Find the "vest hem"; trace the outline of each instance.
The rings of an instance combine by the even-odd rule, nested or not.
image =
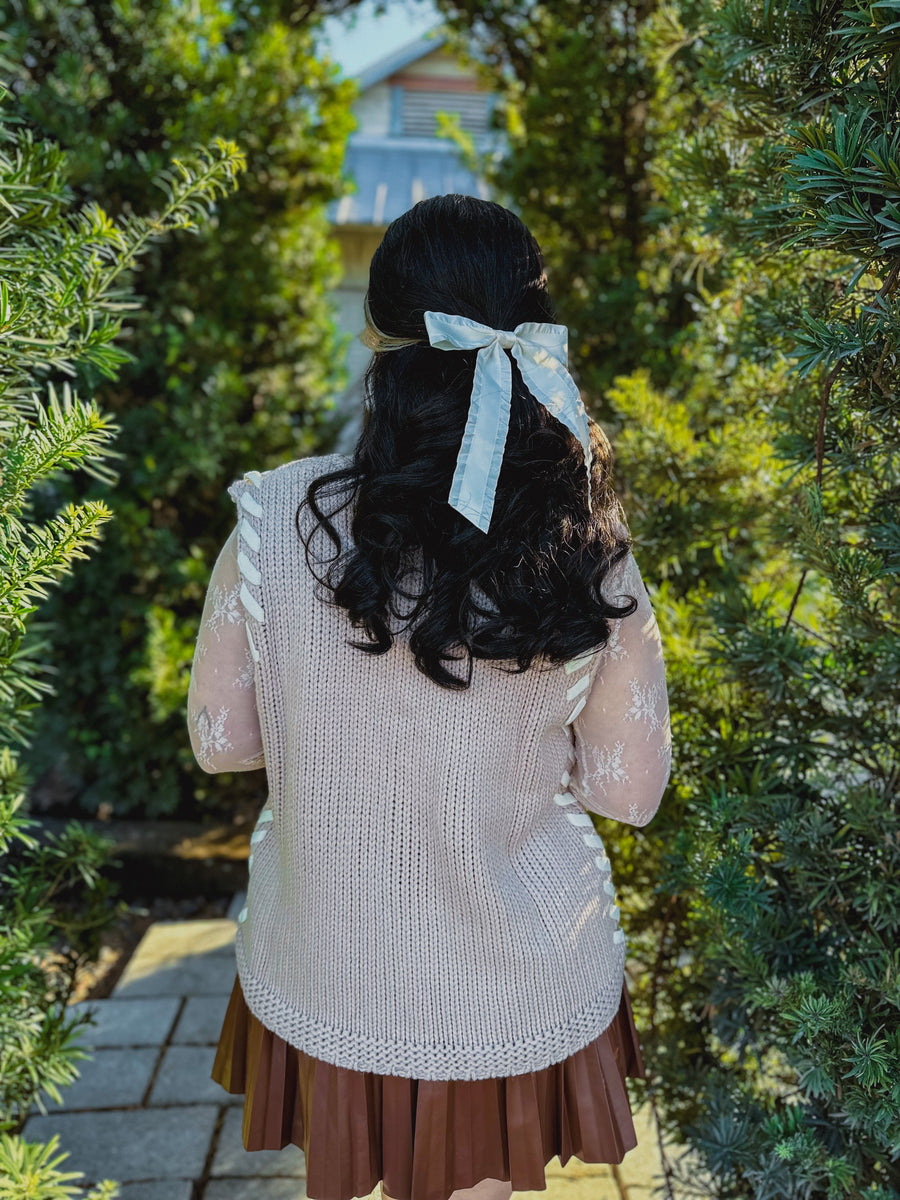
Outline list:
[[[615,1019],[621,999],[625,957],[624,945],[612,972],[616,985],[606,984],[593,1004],[553,1028],[511,1043],[478,1047],[438,1047],[416,1043],[391,1042],[338,1029],[303,1016],[280,999],[262,980],[252,974],[243,956],[243,943],[240,930],[236,940],[237,969],[246,1004],[255,1017],[276,1035],[312,1057],[350,1070],[425,1080],[476,1080],[530,1073],[561,1062],[599,1037]]]

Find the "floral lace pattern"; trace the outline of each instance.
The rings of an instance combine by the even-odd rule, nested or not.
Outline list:
[[[629,777],[623,768],[622,761],[625,748],[624,742],[618,740],[612,747],[604,746],[590,746],[590,756],[595,768],[586,774],[585,778],[591,785],[596,787],[606,795],[608,782],[613,785],[629,782]]]
[[[657,712],[658,704],[665,687],[657,681],[646,685],[637,679],[633,678],[629,682],[631,693],[631,703],[625,713],[625,719],[630,720],[637,720],[646,723],[648,727],[647,738],[651,737],[652,733],[660,728],[661,719]]]
[[[221,753],[233,748],[225,732],[225,724],[228,714],[228,708],[222,706],[214,717],[208,710],[206,706],[196,716],[196,728],[200,743],[197,758],[204,765],[214,763],[216,753]]]
[[[670,718],[661,640],[655,616],[635,559],[629,552],[604,581],[603,592],[613,603],[621,603],[624,596],[635,596],[639,606],[630,616],[609,620],[610,638],[600,653],[596,673],[585,704],[572,726],[576,761],[569,789],[589,811],[637,826],[648,824],[657,810],[670,774],[672,753]]]
[[[246,688],[253,687],[255,683],[255,675],[253,659],[248,644],[245,648],[245,657],[244,662],[234,681],[234,686],[241,688]]]
[[[208,618],[208,631],[218,633],[220,627],[225,623],[234,624],[242,622],[245,617],[239,603],[240,582],[230,588],[216,585],[211,586],[208,593],[211,606]]]
[[[620,621],[610,621],[610,631],[608,639],[603,651],[604,656],[607,661],[616,661],[625,656],[626,652],[620,643]]]
[[[237,561],[237,532],[236,528],[226,542],[215,564],[206,596],[192,665],[188,696],[187,721],[192,749],[199,765],[209,773],[258,769],[266,766],[256,701],[254,665],[248,642],[244,611],[240,596],[240,579]]]

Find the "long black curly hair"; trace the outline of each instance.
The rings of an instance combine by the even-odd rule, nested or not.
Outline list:
[[[482,532],[446,502],[468,413],[477,351],[445,351],[429,346],[423,314],[427,310],[457,314],[506,331],[525,321],[557,323],[538,244],[521,220],[502,205],[465,195],[450,193],[421,201],[390,224],[371,261],[368,294],[370,317],[382,334],[427,339],[421,343],[374,354],[365,374],[366,415],[350,466],[315,478],[297,512],[297,528],[305,504],[317,521],[304,541],[307,565],[327,591],[326,601],[346,609],[353,627],[365,630],[368,640],[348,643],[373,655],[389,652],[394,640],[389,614],[404,620],[417,667],[443,687],[468,688],[475,658],[517,662],[498,669],[524,672],[537,658],[550,666],[604,645],[610,633],[606,618],[630,615],[638,605],[633,596],[620,608],[601,597],[601,581],[632,546],[611,481],[612,451],[604,432],[591,420],[593,513],[587,511],[583,454],[578,439],[528,392],[513,358],[511,418],[489,531]],[[310,561],[310,542],[321,528],[336,549],[324,578],[317,575]],[[351,546],[343,552],[340,535],[329,518],[351,503]],[[324,489],[345,499],[327,514],[317,500]],[[466,659],[464,677],[447,670],[444,663]],[[421,586],[413,593],[401,586],[411,570]],[[413,602],[402,612],[396,597]]]

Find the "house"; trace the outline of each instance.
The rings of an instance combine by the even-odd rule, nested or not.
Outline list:
[[[330,204],[328,215],[341,250],[342,280],[336,291],[339,330],[356,335],[364,328],[363,305],[371,258],[388,224],[418,201],[434,195],[458,192],[489,198],[485,184],[462,163],[456,146],[448,139],[437,136],[436,112],[458,113],[461,128],[472,135],[479,150],[491,149],[498,137],[488,129],[496,96],[485,88],[474,68],[464,65],[451,53],[439,25],[363,69],[356,76],[360,92],[353,109],[359,125],[349,139],[344,166],[356,183],[356,191]],[[336,449],[348,454],[358,437],[362,414],[362,375],[372,353],[355,338],[347,355],[350,382],[338,402],[339,411],[349,416]]]

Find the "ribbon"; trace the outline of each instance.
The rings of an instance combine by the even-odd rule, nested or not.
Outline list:
[[[591,450],[588,418],[577,387],[567,369],[567,326],[548,323],[523,322],[512,331],[498,330],[461,316],[426,310],[424,318],[431,346],[444,350],[478,350],[468,417],[453,477],[448,503],[484,532],[488,532],[509,424],[512,387],[511,363],[504,350],[512,351],[529,392],[577,437],[582,448],[586,468],[588,508],[591,512]]]

